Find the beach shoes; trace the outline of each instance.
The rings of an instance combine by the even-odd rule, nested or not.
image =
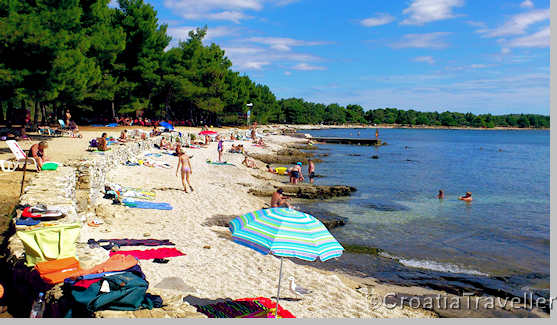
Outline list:
[[[35,219],[29,218],[20,218],[16,220],[16,225],[21,226],[34,226],[40,223],[40,221]]]
[[[87,225],[91,226],[92,227],[97,227],[105,223],[101,220],[96,218],[87,223]]]
[[[154,263],[165,264],[169,262],[169,259],[157,258],[153,259],[153,261]]]
[[[31,211],[31,207],[26,207],[23,211],[21,215],[22,217],[27,218],[39,218],[42,216],[39,214],[32,214]]]

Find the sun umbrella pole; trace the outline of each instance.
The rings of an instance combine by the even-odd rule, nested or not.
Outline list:
[[[280,257],[281,262],[279,274],[279,278],[276,303],[275,318],[279,319],[278,318],[278,313],[279,301],[280,289],[281,279],[282,273],[283,259],[284,258]]]

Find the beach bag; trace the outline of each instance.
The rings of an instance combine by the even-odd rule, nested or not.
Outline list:
[[[99,310],[110,310],[131,311],[141,309],[151,309],[155,307],[161,307],[162,301],[159,297],[146,294],[148,287],[148,282],[140,276],[132,272],[124,272],[119,274],[103,276],[101,280],[92,284],[87,288],[76,286],[71,286],[71,295],[74,300],[74,306],[65,317],[78,317],[89,314]],[[100,290],[106,280],[108,284],[109,292],[104,292]]]
[[[96,147],[98,146],[97,139],[94,139],[90,140],[90,147]]]
[[[26,231],[17,231],[17,235],[24,245],[26,262],[25,265],[31,267],[40,262],[71,257],[75,257],[76,248],[75,243],[80,233],[81,228],[80,224],[69,224],[65,225],[59,225],[34,229]]]
[[[70,257],[61,259],[43,262],[35,263],[35,268],[45,283],[54,284],[64,282],[65,279],[81,271],[80,265],[78,260],[74,257]]]

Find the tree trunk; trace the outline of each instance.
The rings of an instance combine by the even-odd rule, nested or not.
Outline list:
[[[7,103],[6,116],[7,124],[9,124],[13,123],[13,102],[10,100],[9,99]]]
[[[42,125],[46,125],[47,124],[46,109],[46,104],[41,104],[41,123]]]
[[[34,113],[33,122],[33,127],[36,128],[38,124],[38,120],[39,106],[40,104],[38,100],[35,100],[34,106],[34,110],[33,115]]]
[[[115,102],[113,101],[111,101],[112,117],[114,121],[116,117],[115,105]]]

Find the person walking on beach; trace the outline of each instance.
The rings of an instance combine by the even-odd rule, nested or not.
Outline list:
[[[217,137],[218,143],[217,147],[218,155],[218,163],[223,162],[222,158],[223,150],[223,141],[220,136],[219,134]]]
[[[176,173],[177,177],[179,169],[181,172],[181,176],[182,184],[184,188],[184,192],[188,193],[186,183],[187,181],[187,184],[190,188],[192,192],[194,191],[193,187],[191,185],[190,180],[190,176],[192,173],[192,169],[190,161],[188,155],[186,155],[182,149],[183,148],[179,148],[178,150],[177,148],[178,157],[178,161]]]
[[[312,160],[310,159],[308,159],[308,170],[309,180],[312,185],[314,183],[315,173],[315,166]]]
[[[291,207],[287,200],[291,199],[282,195],[283,191],[282,189],[278,189],[272,194],[271,203],[271,208],[283,207],[284,206],[288,208],[292,208]]]

